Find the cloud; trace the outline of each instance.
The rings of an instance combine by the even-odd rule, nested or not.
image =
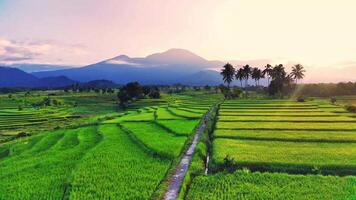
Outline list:
[[[72,58],[78,56],[86,55],[86,52],[83,46],[79,45],[71,45],[61,44],[56,42],[50,41],[21,40],[23,41],[6,39],[0,37],[0,64],[11,65],[9,64],[30,63],[57,64],[66,64],[65,59]]]
[[[124,65],[137,66],[139,66],[139,64],[137,63],[129,62],[124,60],[116,59],[112,59],[105,62],[108,64]]]

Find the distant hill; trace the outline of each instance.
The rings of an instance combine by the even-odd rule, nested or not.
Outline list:
[[[23,71],[15,68],[5,67],[0,67],[0,86],[3,87],[21,87],[25,86],[30,85],[38,81],[39,79],[34,76]]]
[[[63,87],[75,84],[77,82],[70,79],[64,76],[59,76],[55,77],[47,77],[38,79],[37,83],[33,85],[35,86],[33,87],[41,87],[54,88]]]
[[[83,87],[94,88],[118,88],[116,87],[120,86],[112,81],[104,80],[92,80],[94,81],[85,82],[87,83],[83,83],[79,84]]]
[[[160,53],[153,54],[143,58],[131,58],[125,55],[122,55],[90,65],[78,68],[32,73],[37,77],[41,78],[46,77],[61,76],[65,76],[73,80],[81,82],[86,82],[94,80],[103,79],[109,80],[119,84],[124,84],[133,81],[138,81],[143,84],[169,84],[194,82],[197,84],[215,84],[222,81],[220,76],[219,78],[212,72],[203,72],[213,68],[220,67],[225,63],[218,61],[209,61],[193,53],[183,49],[170,49],[170,50]],[[198,73],[200,76],[203,74],[208,74],[211,78],[207,78],[203,81],[196,81],[197,77],[193,75]],[[203,80],[202,76],[199,80]]]
[[[201,86],[206,85],[218,85],[222,83],[221,76],[219,72],[211,70],[206,70],[204,71],[200,71],[196,73],[189,75],[185,77],[180,80],[181,83],[187,85]]]
[[[40,64],[14,64],[7,67],[13,67],[19,69],[28,73],[36,72],[49,71],[65,69],[69,69],[73,67],[67,66],[58,65]]]
[[[51,77],[39,78],[31,74],[25,72],[19,69],[10,67],[0,67],[0,87],[19,87],[32,88],[39,87],[54,88],[67,86],[76,83],[76,81],[71,80],[64,76]]]

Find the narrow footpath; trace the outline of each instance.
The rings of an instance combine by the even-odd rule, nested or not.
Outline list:
[[[202,122],[198,128],[194,137],[192,144],[184,155],[176,169],[176,170],[169,184],[169,187],[163,199],[166,200],[176,200],[178,196],[182,183],[190,164],[190,162],[194,153],[196,147],[199,141],[200,137],[206,126],[208,121],[211,114],[211,113],[215,111],[214,107],[205,115]]]

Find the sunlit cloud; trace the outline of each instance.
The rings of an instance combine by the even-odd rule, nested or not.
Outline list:
[[[87,54],[84,48],[79,45],[67,45],[61,44],[51,41],[33,41],[29,40],[19,41],[11,40],[3,38],[0,38],[0,64],[7,65],[23,63],[60,64],[71,64],[63,62],[63,58],[73,57],[80,56],[84,56]]]

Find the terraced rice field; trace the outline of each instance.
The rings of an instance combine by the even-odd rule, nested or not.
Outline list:
[[[128,199],[149,199],[162,197],[169,170],[172,169],[174,161],[178,159],[181,153],[192,136],[203,115],[218,99],[207,99],[201,104],[201,98],[181,95],[166,96],[160,102],[144,100],[137,102],[128,110],[101,120],[94,124],[84,124],[76,128],[61,128],[57,130],[39,132],[30,137],[17,139],[11,142],[0,144],[0,199]],[[200,106],[198,110],[184,106],[188,103],[192,105]],[[27,111],[32,115],[38,115],[33,112]],[[53,114],[63,115],[55,112]]]
[[[207,176],[198,176],[194,178],[184,198],[188,199],[356,199],[356,126],[355,115],[344,111],[343,107],[332,105],[325,101],[312,101],[301,103],[279,100],[227,100],[220,107],[215,130],[213,134],[213,143],[212,160],[210,165],[211,175]],[[224,170],[239,170],[233,173],[220,172]]]
[[[269,199],[298,200],[303,199],[307,200],[324,199],[355,199],[355,190],[356,178],[352,177],[342,177],[311,175],[307,176],[301,175],[291,175],[283,173],[259,173],[261,172],[250,173],[238,171],[232,174],[227,174],[221,173],[210,176],[199,176],[194,179],[189,192],[185,199],[190,200],[194,199],[205,200],[230,199]]]

